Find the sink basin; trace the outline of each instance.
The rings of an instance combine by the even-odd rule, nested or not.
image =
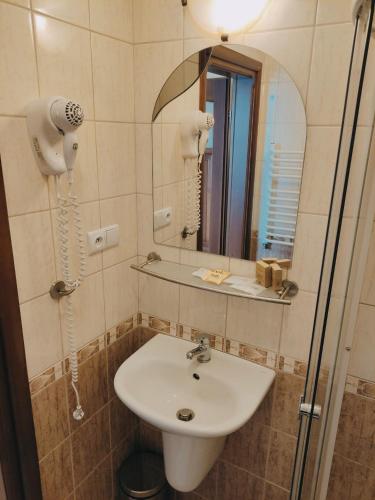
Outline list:
[[[268,391],[276,374],[272,370],[230,355],[214,350],[209,363],[200,363],[195,359],[190,361],[186,359],[186,352],[197,346],[194,343],[158,334],[126,360],[117,371],[114,381],[115,391],[122,402],[142,419],[159,428],[163,434],[164,455],[167,479],[175,489],[186,492],[195,489],[205,477],[223,449],[226,436],[237,430],[251,418]],[[182,409],[192,410],[192,420],[184,421],[177,419],[177,412]]]

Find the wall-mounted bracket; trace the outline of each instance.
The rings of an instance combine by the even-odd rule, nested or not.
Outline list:
[[[283,289],[279,292],[280,296],[280,299],[282,299],[294,297],[298,294],[299,290],[299,288],[296,282],[288,280],[283,280],[282,283]]]
[[[160,255],[155,252],[150,252],[147,256],[147,260],[143,263],[138,266],[140,268],[142,268],[151,263],[157,261],[161,261],[161,259]]]
[[[67,288],[67,287],[64,281],[55,281],[51,286],[50,291],[50,295],[53,299],[57,300],[64,296],[70,295],[70,294],[74,292],[76,288],[75,287],[71,288]]]

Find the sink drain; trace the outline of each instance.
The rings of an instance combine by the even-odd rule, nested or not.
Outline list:
[[[194,413],[191,409],[185,408],[178,410],[176,414],[177,418],[182,421],[190,421],[194,418],[195,414]]]

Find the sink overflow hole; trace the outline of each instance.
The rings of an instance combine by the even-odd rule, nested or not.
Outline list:
[[[176,414],[177,418],[182,421],[190,421],[194,418],[195,414],[194,413],[191,409],[184,408],[179,410],[178,410]]]
[[[194,373],[193,376],[196,380],[200,380],[200,375],[196,373]]]

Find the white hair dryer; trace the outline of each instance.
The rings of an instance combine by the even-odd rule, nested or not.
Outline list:
[[[214,125],[214,118],[212,114],[197,110],[185,114],[180,124],[181,136],[182,155],[184,159],[191,159],[198,158],[199,165],[201,163],[206,147],[208,139],[209,131]]]
[[[59,251],[62,280],[53,284],[50,291],[52,298],[58,298],[65,296],[66,303],[64,311],[66,335],[68,339],[70,358],[71,384],[76,396],[76,407],[73,412],[73,418],[80,421],[84,416],[84,412],[81,406],[78,388],[78,363],[74,324],[74,311],[71,293],[83,283],[85,275],[86,256],[82,224],[78,199],[73,190],[73,178],[72,171],[78,148],[78,141],[75,130],[82,124],[84,116],[81,106],[63,97],[56,96],[37,100],[29,104],[27,108],[27,124],[32,144],[41,172],[46,175],[53,175],[55,180],[57,203],[57,230],[59,241]],[[70,256],[73,235],[75,238],[79,256],[79,273],[77,278],[72,278]],[[68,181],[66,194],[62,192],[61,177],[63,173],[67,173]]]
[[[31,137],[33,147],[36,154],[41,172],[47,175],[60,175],[72,169],[76,156],[78,148],[78,142],[75,130],[83,123],[84,115],[81,106],[63,97],[55,96],[34,101],[28,105],[26,110],[28,131]],[[63,142],[63,154],[59,150],[59,144],[62,138]]]

